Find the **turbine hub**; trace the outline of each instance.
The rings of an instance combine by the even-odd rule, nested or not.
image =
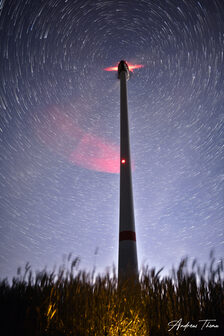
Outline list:
[[[126,75],[128,81],[130,75],[129,74],[129,68],[127,62],[123,60],[122,59],[118,65],[118,77],[120,80],[120,75],[122,71],[126,72]]]

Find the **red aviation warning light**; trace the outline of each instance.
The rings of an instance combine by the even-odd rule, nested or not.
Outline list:
[[[140,64],[132,65],[134,64],[129,64],[126,62],[128,65],[129,71],[133,72],[134,69],[142,68],[145,66]],[[106,71],[118,71],[118,63],[117,66],[109,67],[103,69]]]
[[[126,162],[125,158],[124,160],[123,158],[121,161],[122,164],[125,164]]]

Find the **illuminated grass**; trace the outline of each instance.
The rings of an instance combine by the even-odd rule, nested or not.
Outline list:
[[[198,331],[192,330],[181,331],[175,328],[169,332],[168,322],[182,318],[185,323],[189,322],[196,323],[201,319],[215,319],[220,326],[218,330],[203,330],[203,335],[221,335],[223,331],[224,309],[224,298],[223,261],[216,263],[211,254],[211,263],[209,267],[200,268],[195,260],[189,272],[187,265],[187,259],[182,260],[177,270],[173,269],[171,275],[161,278],[160,273],[146,267],[141,272],[139,286],[128,284],[118,287],[115,271],[111,274],[95,276],[94,272],[88,273],[78,269],[78,259],[72,260],[70,255],[68,259],[70,267],[66,269],[61,267],[57,273],[44,271],[40,272],[34,276],[28,264],[22,276],[20,270],[11,285],[4,279],[0,284],[0,301],[2,314],[1,335],[44,335],[48,336],[55,335],[66,335],[83,336],[88,335],[107,336],[124,335],[128,336],[137,335],[142,336],[155,335],[198,335]]]

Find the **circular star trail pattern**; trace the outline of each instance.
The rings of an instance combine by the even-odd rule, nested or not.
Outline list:
[[[132,158],[134,163],[133,184],[139,264],[146,263],[151,267],[163,267],[167,270],[185,255],[206,263],[210,249],[215,249],[218,258],[223,255],[224,240],[223,233],[224,209],[223,205],[224,157],[223,143],[224,97],[223,73],[224,41],[224,5],[222,0],[168,0],[98,1],[50,0],[46,1],[16,0],[0,0],[0,71],[1,75],[0,94],[0,153],[1,231],[0,254],[1,276],[13,277],[18,266],[23,266],[28,260],[35,270],[61,264],[62,256],[72,252],[74,256],[80,256],[82,267],[91,270],[95,265],[100,272],[117,261],[119,204],[119,81],[116,74],[102,69],[115,66],[122,58],[132,64],[143,64],[143,68],[134,70],[128,82],[129,116]]]

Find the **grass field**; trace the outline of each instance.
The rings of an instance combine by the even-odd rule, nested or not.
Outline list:
[[[182,260],[177,270],[173,269],[169,276],[163,277],[155,269],[143,268],[140,274],[139,285],[123,284],[119,287],[115,271],[111,274],[95,276],[94,272],[88,273],[78,269],[78,259],[72,260],[71,254],[68,258],[68,267],[60,267],[58,272],[49,272],[45,270],[34,275],[28,263],[23,273],[20,269],[10,285],[6,279],[1,281],[0,285],[1,325],[1,335],[30,335],[35,336],[44,335],[48,336],[55,335],[71,335],[78,336],[91,335],[95,336],[136,335],[142,336],[149,335],[224,335],[224,290],[223,261],[217,263],[212,254],[209,266],[200,267],[195,260],[192,265],[188,265],[187,259]],[[198,321],[213,319],[216,321]]]

